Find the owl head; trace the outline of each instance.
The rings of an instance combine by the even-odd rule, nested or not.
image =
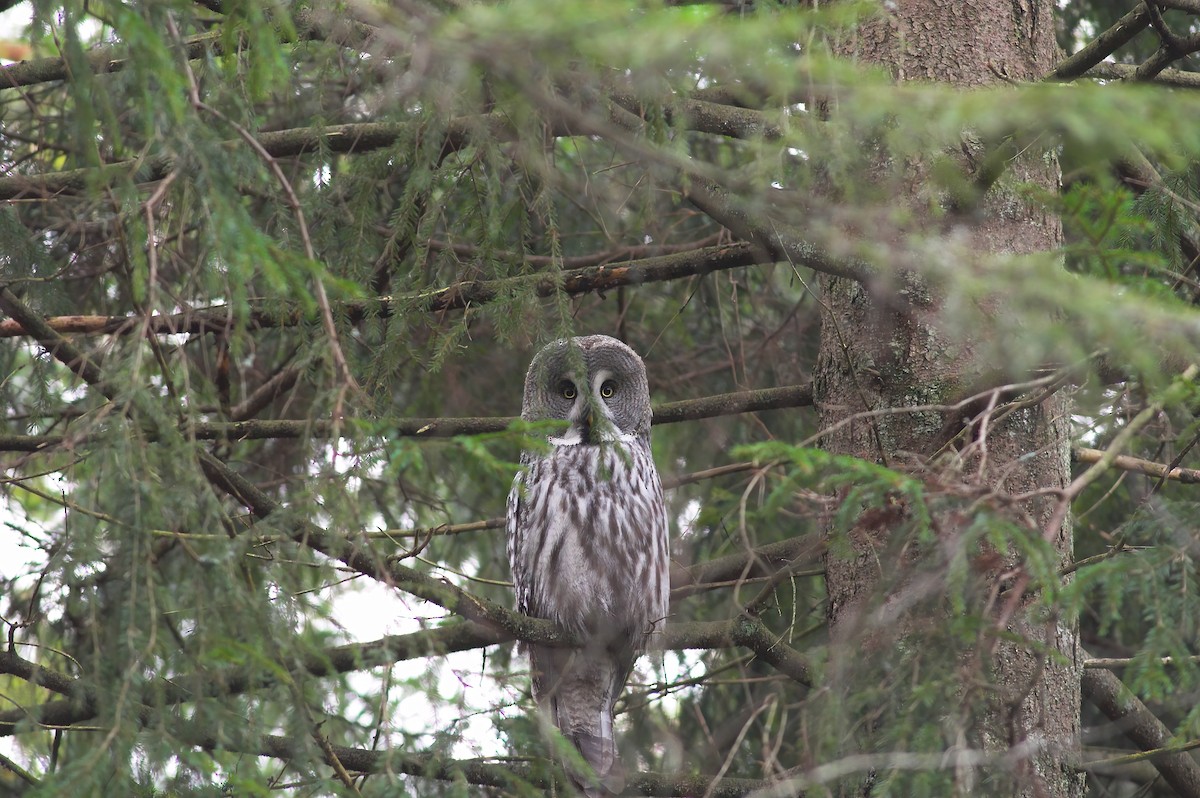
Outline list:
[[[592,445],[610,441],[630,441],[636,437],[650,434],[651,410],[646,370],[641,358],[627,345],[609,336],[594,335],[555,341],[545,346],[534,358],[526,375],[522,416],[526,421],[564,420],[570,424],[561,437],[551,438],[554,443]]]

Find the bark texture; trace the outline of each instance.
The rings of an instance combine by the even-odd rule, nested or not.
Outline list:
[[[945,750],[980,749],[998,754],[994,761],[955,768],[955,780],[962,793],[1072,798],[1083,794],[1083,780],[1073,769],[1079,736],[1080,657],[1075,620],[1029,616],[1027,599],[1017,606],[1006,630],[1024,642],[996,639],[967,651],[944,650],[938,656],[955,659],[962,674],[958,705],[944,707]],[[974,340],[948,331],[941,322],[943,299],[916,278],[902,278],[907,307],[884,306],[859,282],[830,276],[822,281],[827,309],[813,396],[825,428],[863,411],[955,402],[985,374],[1006,365],[980,362]],[[1006,79],[1031,82],[1050,72],[1056,56],[1052,3],[1044,0],[902,0],[842,44],[843,54],[890,68],[897,80],[939,81],[970,89]],[[936,570],[905,569],[931,552],[902,539],[906,507],[892,513],[865,513],[842,546],[832,540],[826,559],[829,616],[834,644],[833,673],[847,695],[878,685],[903,647],[923,638],[945,610],[937,601],[945,586]],[[910,471],[977,497],[989,491],[1010,496],[1039,488],[1060,488],[1070,481],[1066,402],[1056,396],[988,427],[985,454],[972,447],[950,470],[937,464],[955,420],[936,412],[883,415],[855,421],[832,431],[822,442],[827,449]],[[1054,190],[1059,182],[1058,164],[1046,153],[1031,153],[1011,164],[1009,174],[990,191],[970,231],[972,248],[980,253],[1026,253],[1058,247],[1061,235],[1059,220],[1021,201],[1006,185],[1019,180]],[[997,592],[980,603],[999,618],[1017,558],[998,555],[995,562],[979,564],[983,593],[992,585]],[[965,501],[938,505],[933,520],[947,553],[972,518]],[[1036,536],[1052,523],[1051,504],[1026,501],[1011,511]],[[1070,522],[1047,532],[1065,563],[1072,553]],[[863,718],[865,747],[887,726],[886,717]],[[869,794],[872,775],[843,790],[844,794]],[[922,167],[913,164],[914,207]],[[905,740],[891,740],[882,751],[903,750]],[[997,300],[991,312],[1004,313],[1003,300]]]

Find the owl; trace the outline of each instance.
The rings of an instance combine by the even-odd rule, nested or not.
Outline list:
[[[646,372],[641,358],[627,345],[609,336],[596,335],[552,342],[535,356],[526,375],[522,416],[527,421],[561,420],[569,426],[549,436],[547,452],[525,452],[507,504],[507,545],[519,611],[530,616],[552,620],[584,641],[579,649],[529,645],[533,694],[541,712],[578,750],[595,774],[568,769],[574,782],[590,797],[620,790],[624,779],[616,755],[612,709],[640,653],[665,624],[669,594],[668,520],[660,480],[653,461],[650,444],[651,410]]]

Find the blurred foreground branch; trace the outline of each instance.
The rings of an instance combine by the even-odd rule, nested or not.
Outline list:
[[[654,408],[653,424],[684,422],[737,414],[812,405],[811,384],[802,384],[730,393],[660,404]],[[289,439],[319,439],[346,433],[353,421],[344,419],[335,424],[332,420],[255,420],[239,422],[202,422],[184,426],[179,432],[187,437],[199,441],[239,441],[282,438]],[[380,433],[392,437],[441,438],[503,432],[519,419],[515,417],[469,417],[465,418],[414,418],[394,420]],[[75,435],[67,433],[42,435],[0,435],[0,451],[42,452],[61,445],[79,446],[89,440],[87,433]],[[151,431],[146,434],[148,440],[158,437]]]

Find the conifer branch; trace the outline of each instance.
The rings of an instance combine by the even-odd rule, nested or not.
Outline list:
[[[1087,71],[1085,77],[1109,80],[1119,80],[1134,81],[1138,80],[1138,65],[1109,62],[1101,62]],[[1163,69],[1150,79],[1151,83],[1177,88],[1200,89],[1200,73],[1183,71],[1176,69]]]
[[[331,746],[332,753],[348,770],[359,773],[396,772],[429,779],[466,782],[472,784],[510,789],[518,785],[543,789],[549,793],[553,784],[524,764],[491,762],[476,760],[447,760],[427,754]],[[715,780],[711,776],[646,772],[628,773],[623,794],[654,796],[703,795],[713,798],[739,798],[766,786],[766,781],[728,777]],[[197,737],[184,732],[179,735],[198,747],[213,750],[233,750],[254,755],[285,760],[312,760],[312,754],[292,738],[271,735],[262,737],[259,748],[253,750],[213,737]],[[188,728],[179,723],[174,728],[179,731]],[[321,756],[329,764],[327,753]]]
[[[1130,41],[1150,24],[1150,13],[1147,2],[1139,2],[1135,8],[1122,17],[1111,27],[1103,32],[1081,49],[1058,64],[1045,79],[1054,81],[1068,81],[1080,77]]]
[[[1178,481],[1184,484],[1200,484],[1200,470],[1179,467],[1171,468],[1168,465],[1125,455],[1117,455],[1112,460],[1111,467],[1128,472],[1138,473]],[[1101,450],[1083,447],[1073,448],[1073,459],[1080,463],[1095,464],[1101,462],[1106,453]]]
[[[567,639],[565,634],[550,622],[525,617],[399,563],[388,563],[358,548],[353,541],[338,535],[332,535],[311,521],[297,521],[292,537],[294,541],[326,556],[339,561],[358,572],[442,607],[465,618],[498,627],[519,638],[540,631],[553,639]],[[112,401],[116,398],[116,391],[105,379],[100,368],[55,331],[6,287],[0,285],[0,308],[22,324],[51,356],[60,361],[90,386]],[[212,484],[249,508],[256,518],[263,519],[276,514],[280,506],[274,499],[209,452],[199,450],[195,456],[203,473]],[[136,403],[140,395],[135,393],[131,399]]]
[[[483,785],[508,786],[517,781],[542,787],[550,785],[535,778],[525,766],[475,761],[458,762],[440,760],[423,753],[369,750],[331,745],[321,747],[321,755],[331,767],[336,759],[348,772],[369,773],[385,770],[440,780],[460,780]],[[43,727],[65,728],[94,719],[97,710],[94,698],[77,680],[57,674],[51,679],[68,698],[31,708],[0,712],[0,738]],[[723,779],[715,784],[710,777],[678,774],[632,773],[627,789],[646,795],[705,794],[739,796],[764,786],[761,781],[742,779]],[[141,724],[156,723],[151,706],[165,706],[204,697],[240,693],[250,682],[239,681],[234,669],[222,674],[208,674],[200,690],[192,691],[198,685],[188,676],[165,683],[166,694],[156,689],[147,691],[146,702],[136,713]],[[305,750],[296,739],[277,736],[263,736],[260,748],[244,752],[287,760],[308,758]],[[170,731],[186,743],[211,750],[243,750],[229,741],[200,733],[196,724],[175,722]],[[49,671],[7,652],[0,654],[0,673],[26,674]],[[467,635],[489,635],[485,628],[463,623],[457,627],[401,637],[444,637],[446,632],[467,631]],[[310,672],[329,673],[331,664],[345,659],[336,654],[327,662],[310,656]],[[359,650],[351,654],[358,668],[371,667],[370,660],[359,659],[365,646],[346,646],[339,651]],[[279,675],[274,671],[259,678],[262,687],[278,683]],[[720,642],[721,637],[710,632],[707,636]]]
[[[1105,669],[1089,668],[1083,671],[1081,679],[1082,695],[1120,728],[1127,738],[1142,751],[1150,751],[1167,747],[1175,735],[1111,672]],[[1189,798],[1200,798],[1200,765],[1187,752],[1172,752],[1150,759],[1162,777],[1179,795]]]
[[[676,601],[703,589],[709,584],[756,578],[768,575],[797,561],[816,561],[824,551],[824,541],[817,535],[802,535],[782,541],[761,546],[749,551],[739,552],[710,560],[685,568],[680,567],[672,571],[672,601]]]
[[[867,282],[873,273],[867,264],[833,258],[811,243],[797,236],[784,225],[776,225],[763,209],[750,207],[722,187],[711,181],[693,176],[680,192],[692,205],[729,230],[740,240],[749,242],[763,253],[760,257],[773,262],[785,262],[826,274]]]
[[[256,139],[262,151],[274,158],[286,158],[319,151],[341,154],[362,153],[388,147],[413,134],[419,127],[413,122],[364,122],[258,132]],[[16,175],[0,178],[0,200],[87,192],[101,178],[112,180],[125,176],[139,183],[151,183],[162,179],[181,165],[172,157],[153,155],[145,158],[120,161],[104,165],[36,175]],[[763,112],[686,98],[679,101],[687,129],[735,138],[770,137],[777,135],[777,130]],[[501,112],[456,117],[447,123],[438,157],[438,163],[480,137],[493,141],[509,141],[518,136],[510,118]],[[566,120],[548,121],[548,135],[572,136],[571,126]],[[240,138],[223,142],[232,152],[246,146]],[[0,89],[4,77],[0,72]]]
[[[558,647],[568,642],[551,624],[530,618],[533,622],[524,636],[517,636],[491,626],[467,621],[435,629],[385,637],[375,641],[331,647],[320,652],[302,655],[290,677],[277,668],[239,666],[174,676],[146,687],[141,697],[142,714],[148,717],[155,707],[173,706],[221,696],[244,694],[277,686],[287,679],[303,674],[319,678],[384,666],[407,660],[438,656],[520,640]],[[774,637],[759,620],[745,617],[721,621],[668,624],[663,634],[663,647],[668,650],[710,650],[742,647],[752,651],[783,674],[806,686],[812,685],[808,662],[799,652]],[[0,674],[11,675],[64,696],[62,700],[51,700],[35,707],[0,712],[0,737],[22,734],[20,723],[31,720],[39,724],[65,727],[94,719],[98,705],[84,682],[25,659],[11,651],[0,652]]]
[[[330,40],[343,45],[363,45],[378,33],[376,29],[362,22],[329,14],[319,14],[308,8],[299,8],[291,17],[300,41]],[[26,60],[0,67],[0,89],[16,88],[71,79],[71,68],[61,56]],[[85,52],[85,60],[94,75],[121,72],[130,65],[131,60],[125,47],[104,45]],[[202,59],[207,53],[216,56],[225,54],[225,38],[219,30],[187,38],[181,56],[189,60]]]
[[[362,153],[390,146],[413,132],[413,123],[389,123],[369,122],[298,128],[258,133],[256,137],[263,150],[275,158],[285,158],[322,150],[339,154]],[[99,179],[111,180],[126,176],[140,184],[159,181],[180,165],[173,158],[158,155],[136,160],[117,161],[100,167],[89,167],[37,175],[18,175],[0,178],[0,200],[30,197],[46,197],[87,191]],[[481,132],[500,140],[511,139],[515,134],[508,120],[498,113],[456,118],[450,121],[445,129],[442,158],[460,149]],[[240,138],[223,143],[231,152],[246,146]]]
[[[465,281],[446,287],[368,299],[330,303],[335,314],[355,324],[369,317],[387,317],[398,311],[437,312],[470,308],[528,292],[544,298],[560,293],[572,296],[624,287],[705,275],[713,272],[773,262],[750,244],[735,243],[558,273],[542,273],[490,280]],[[153,335],[190,334],[227,331],[233,322],[232,311],[227,305],[170,315],[105,317],[101,316],[64,316],[45,319],[47,326],[58,333],[128,335],[144,331]],[[271,309],[251,303],[246,324],[251,329],[265,329],[319,322],[317,315],[303,311],[298,303],[274,304]],[[0,321],[0,338],[31,334],[18,318]]]
[[[674,244],[652,244],[621,247],[585,255],[569,256],[532,255],[513,251],[486,251],[477,245],[430,239],[427,243],[430,250],[452,252],[459,258],[487,258],[491,260],[543,269],[554,268],[570,270],[607,265],[661,255],[700,250],[720,243],[729,234],[719,231],[700,240]],[[381,227],[380,232],[391,234],[391,228]]]
[[[805,384],[736,392],[660,404],[654,407],[652,421],[655,425],[685,422],[752,412],[808,406],[812,404],[811,384]],[[182,427],[180,433],[191,439],[206,441],[240,441],[270,439],[318,439],[334,434],[334,422],[322,420],[284,419],[231,422],[199,422]],[[441,438],[502,432],[518,421],[518,417],[463,417],[459,418],[407,418],[390,421],[380,432],[391,437]],[[64,444],[81,445],[93,439],[87,434],[73,435],[67,433],[39,435],[0,435],[0,451],[43,452]],[[343,434],[352,421],[342,419],[339,429]],[[155,440],[160,436],[149,430],[144,433],[147,440]]]

